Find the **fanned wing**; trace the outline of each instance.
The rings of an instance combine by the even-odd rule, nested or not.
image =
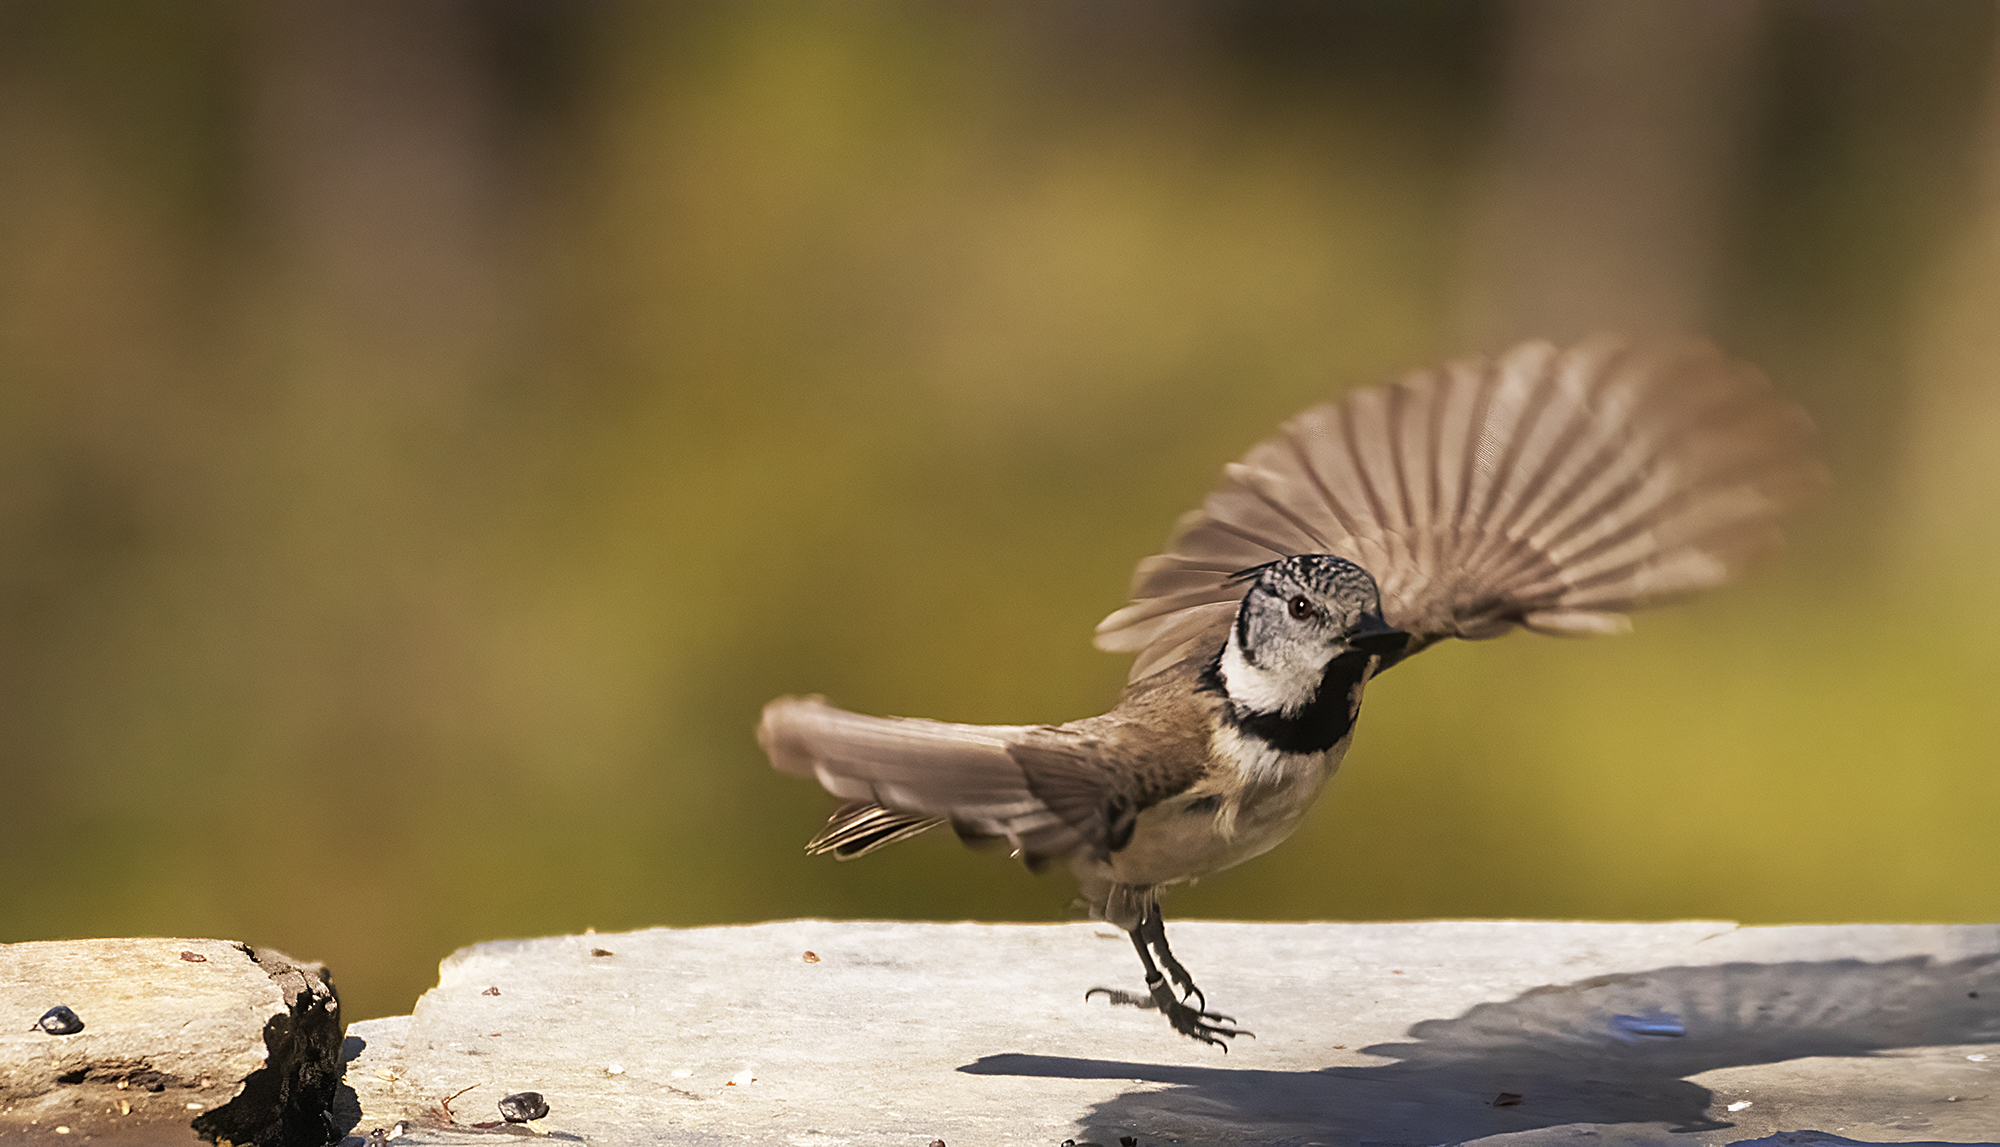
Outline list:
[[[1776,542],[1776,519],[1826,483],[1809,450],[1810,424],[1801,411],[1772,397],[1761,374],[1700,341],[1636,347],[1614,336],[1597,336],[1567,350],[1530,341],[1494,359],[1466,358],[1307,410],[1225,469],[1223,484],[1177,524],[1166,551],[1138,564],[1130,604],[1099,623],[1096,644],[1109,651],[1135,652],[1134,682],[1223,637],[1243,590],[1229,575],[1283,556],[1315,551],[1349,558],[1373,574],[1382,592],[1385,619],[1417,637],[1412,650],[1445,637],[1486,638],[1518,626],[1565,634],[1616,633],[1628,626],[1623,612],[1720,584]]]
[[[1103,772],[1088,756],[1029,745],[1049,731],[1034,726],[973,726],[918,719],[870,717],[840,710],[817,698],[783,698],[766,705],[758,731],[759,743],[779,771],[816,780],[833,794],[853,803],[840,809],[815,843],[840,852],[836,838],[846,836],[858,854],[947,821],[964,837],[1005,837],[1031,865],[1105,845],[1104,804],[1109,791]]]

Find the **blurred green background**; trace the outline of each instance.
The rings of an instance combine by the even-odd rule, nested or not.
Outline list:
[[[1170,900],[1169,916],[1362,919],[1449,916],[1973,921],[2000,918],[2000,603],[2000,120],[1993,5],[1982,0],[1409,2],[653,4],[460,0],[0,1],[0,940],[131,934],[239,937],[330,963],[354,1018],[407,1011],[451,949],[483,938],[801,916],[1062,920],[1072,890],[940,836],[844,866],[801,855],[831,800],[768,769],[750,735],[764,700],[810,690],[857,710],[1015,723],[1087,716],[1115,699],[1126,664],[1089,647],[1091,627],[1226,463],[1299,407],[1446,356],[1602,326],[1700,328],[1762,366],[1817,417],[1839,484],[1757,576],[1606,642],[1515,638],[1430,652],[1377,685],[1343,777],[1286,847]]]

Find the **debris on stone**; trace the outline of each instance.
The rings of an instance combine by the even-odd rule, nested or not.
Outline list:
[[[499,1101],[498,1108],[504,1119],[510,1123],[523,1123],[544,1118],[549,1114],[549,1106],[540,1092],[527,1091],[508,1095]]]
[[[45,1011],[33,1026],[37,1027],[48,1034],[56,1036],[66,1036],[82,1031],[84,1027],[83,1021],[69,1006],[58,1005]]]

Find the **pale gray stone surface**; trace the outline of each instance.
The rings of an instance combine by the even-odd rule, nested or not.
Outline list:
[[[1175,1035],[1158,1014],[1084,999],[1093,985],[1139,988],[1139,965],[1125,936],[1101,924],[993,925],[797,921],[750,926],[590,935],[477,945],[451,956],[412,1016],[353,1025],[348,1077],[364,1110],[356,1134],[408,1120],[402,1143],[470,1143],[524,1128],[475,1129],[510,1091],[543,1092],[551,1136],[607,1143],[845,1145],[1119,1144],[1303,1144],[1572,1143],[2000,1142],[2000,927],[1890,926],[1748,928],[1703,921],[1645,924],[1450,922],[1391,924],[1170,924],[1173,945],[1217,1007],[1257,1033],[1226,1054]]]

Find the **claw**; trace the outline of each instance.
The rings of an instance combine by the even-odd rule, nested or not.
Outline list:
[[[1206,1022],[1212,1020],[1230,1024],[1234,1022],[1230,1017],[1204,1011],[1198,1012],[1183,1004],[1176,1003],[1167,1013],[1168,1018],[1175,1030],[1190,1037],[1223,1049],[1226,1054],[1230,1046],[1222,1041],[1244,1034],[1254,1038],[1254,1033]]]
[[[1149,993],[1144,995],[1106,987],[1094,987],[1086,992],[1086,1000],[1103,993],[1112,1005],[1162,1011],[1176,1031],[1206,1043],[1229,1050],[1223,1039],[1244,1035],[1255,1038],[1254,1033],[1228,1026],[1237,1023],[1234,1017],[1191,1006],[1175,997],[1162,979],[1149,983]]]

